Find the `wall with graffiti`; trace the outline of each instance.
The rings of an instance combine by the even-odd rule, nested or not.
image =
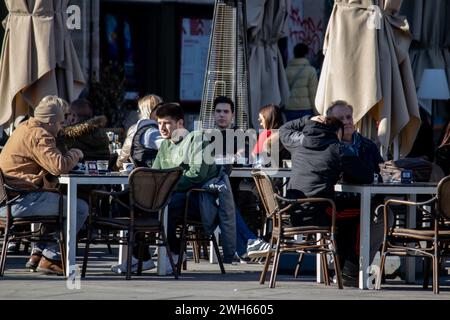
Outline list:
[[[291,0],[291,8],[289,16],[289,35],[287,49],[288,61],[293,58],[293,49],[296,44],[303,43],[307,45],[310,49],[309,58],[311,62],[316,68],[320,69],[323,60],[322,51],[324,35],[326,30],[326,20],[325,22],[327,0]]]

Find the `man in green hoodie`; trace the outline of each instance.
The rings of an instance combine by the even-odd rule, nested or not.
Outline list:
[[[204,149],[207,143],[203,141],[202,132],[195,132],[189,133],[184,127],[184,116],[182,108],[177,104],[171,103],[160,106],[156,111],[156,115],[161,136],[165,139],[162,143],[155,160],[153,164],[153,168],[158,169],[166,169],[178,167],[183,167],[183,174],[169,203],[168,228],[167,235],[169,244],[175,263],[177,263],[180,250],[180,240],[176,236],[176,222],[183,216],[187,190],[194,188],[201,188],[205,183],[218,175],[218,170],[215,164],[207,164],[204,160]],[[201,220],[199,206],[199,195],[194,193],[189,200],[189,207],[188,214],[190,219]]]

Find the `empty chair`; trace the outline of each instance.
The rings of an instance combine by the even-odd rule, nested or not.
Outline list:
[[[430,200],[425,202],[413,202],[398,200],[387,200],[384,205],[384,240],[381,254],[380,275],[384,270],[387,255],[421,257],[432,261],[433,281],[433,293],[439,294],[439,268],[443,257],[449,254],[450,234],[450,176],[441,180],[437,187],[437,195]],[[390,227],[388,221],[389,207],[393,205],[415,206],[424,217],[431,218],[431,223],[429,228],[407,228],[396,225]],[[425,275],[424,288],[428,287],[428,270],[425,270]],[[377,290],[381,288],[381,277],[378,277],[376,285]],[[432,210],[427,210],[425,206],[432,206]]]

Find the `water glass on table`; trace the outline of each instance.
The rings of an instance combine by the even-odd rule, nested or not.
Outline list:
[[[124,172],[131,172],[134,168],[134,164],[132,163],[123,163],[122,165],[122,169],[124,169],[120,171]]]
[[[384,171],[381,172],[381,178],[382,176],[383,183],[387,183],[387,184],[395,182],[393,180],[393,173]]]
[[[109,161],[107,160],[98,160],[97,163],[97,168],[99,172],[107,172],[109,167]]]

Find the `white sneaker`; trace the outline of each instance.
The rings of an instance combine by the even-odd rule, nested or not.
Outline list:
[[[173,274],[173,270],[169,259],[167,255],[165,260],[166,266],[166,274]],[[178,262],[179,256],[178,254],[172,254],[173,262],[176,267]],[[186,254],[183,254],[183,262],[186,262],[187,260]]]
[[[253,240],[253,239],[248,241],[247,250],[247,254],[249,258],[257,258],[266,257],[267,253],[271,250],[270,244],[260,239],[257,239]]]
[[[8,253],[13,253],[17,250],[16,249],[20,249],[20,247],[18,248],[18,243],[16,242],[9,242],[7,250]]]
[[[167,255],[165,260],[166,262],[166,274],[173,274],[173,270],[171,264],[170,265],[170,260],[168,256]],[[172,254],[173,261],[175,266],[177,265],[179,257],[180,256],[176,254]]]
[[[111,266],[111,271],[118,274],[125,273],[126,273],[127,269],[127,265],[126,260],[124,263],[116,265]],[[156,266],[153,260],[151,259],[150,259],[146,261],[143,261],[142,267],[142,271],[150,270],[156,268]],[[131,272],[133,273],[137,273],[138,267],[138,261],[139,260],[134,257],[132,257],[132,263]]]

